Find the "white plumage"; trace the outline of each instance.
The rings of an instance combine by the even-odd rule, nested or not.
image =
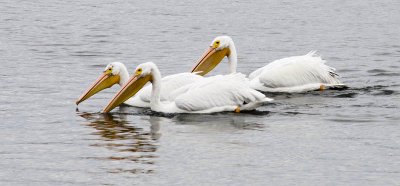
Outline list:
[[[326,61],[316,54],[314,50],[309,53],[302,56],[296,56],[279,59],[272,62],[263,67],[260,68],[249,74],[250,83],[250,87],[261,91],[270,92],[303,92],[322,88],[339,87],[346,87],[346,85],[342,84],[338,78],[338,75],[335,71],[335,69],[326,65]],[[210,46],[215,48],[218,51],[228,48],[230,52],[228,58],[230,69],[230,73],[235,73],[237,64],[237,55],[233,40],[228,36],[219,36],[214,39]]]
[[[325,60],[321,59],[321,57],[316,55],[314,51],[302,56],[296,56],[279,59],[272,62],[263,67],[256,70],[249,75],[251,82],[250,86],[258,90],[269,92],[302,92],[312,90],[320,89],[321,85],[327,87],[341,85],[334,68],[325,65]]]
[[[203,79],[180,89],[184,89],[185,89],[184,93],[181,93],[176,97],[175,102],[176,106],[180,109],[188,111],[202,111],[207,110],[218,111],[220,108],[223,112],[224,108],[220,107],[233,106],[232,109],[228,109],[229,112],[239,106],[243,110],[250,110],[267,101],[271,101],[273,99],[266,98],[265,95],[249,87],[248,79],[243,74],[235,73],[236,74],[223,75],[219,75]],[[183,90],[176,90],[181,91]]]
[[[233,74],[216,76],[208,78],[199,79],[193,83],[187,85],[177,89],[175,91],[171,91],[170,95],[166,101],[161,100],[162,95],[161,91],[163,87],[164,79],[161,78],[161,74],[156,65],[151,62],[140,64],[136,69],[136,76],[132,77],[124,88],[120,90],[104,110],[106,113],[116,106],[115,104],[124,100],[127,94],[125,92],[136,86],[135,83],[147,78],[150,77],[152,85],[151,89],[150,108],[154,111],[166,113],[208,113],[228,111],[249,110],[253,109],[265,102],[271,101],[272,99],[265,97],[265,95],[249,87],[248,79],[242,74],[237,73]],[[168,79],[172,81],[174,79]]]
[[[171,93],[175,90],[179,88],[192,83],[199,80],[204,78],[194,73],[178,73],[180,74],[175,74],[163,77],[161,80],[162,82],[160,97],[161,102],[162,101],[169,101],[174,100],[174,96],[170,96]],[[150,107],[152,84],[148,84],[148,85],[139,91],[136,95],[125,102],[124,103],[132,106],[139,107],[146,107],[146,108]]]

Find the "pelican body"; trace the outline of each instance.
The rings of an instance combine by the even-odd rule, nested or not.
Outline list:
[[[313,51],[305,55],[289,57],[276,60],[256,70],[249,75],[250,83],[250,87],[265,92],[302,92],[329,88],[333,87],[338,88],[343,88],[347,85],[342,84],[338,78],[339,77],[334,68],[330,67],[325,64],[325,61]],[[192,72],[198,72],[202,75],[205,75],[218,65],[226,55],[227,56],[230,69],[230,73],[236,73],[237,61],[237,52],[233,40],[228,36],[219,36],[214,39],[204,54],[202,58],[200,58],[196,65],[192,70]]]
[[[223,76],[217,76],[201,79],[195,82],[182,87],[170,93],[170,96],[173,101],[161,102],[161,88],[163,83],[161,80],[161,74],[156,65],[151,62],[140,64],[136,69],[135,74],[114,97],[103,110],[103,112],[109,112],[116,107],[140,91],[147,82],[151,82],[152,84],[150,103],[150,107],[153,111],[165,113],[210,113],[228,111],[252,110],[265,102],[271,101],[272,99],[265,97],[265,95],[249,87],[248,79],[242,74],[231,74]]]

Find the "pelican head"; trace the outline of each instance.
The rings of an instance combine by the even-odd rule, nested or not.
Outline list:
[[[196,72],[200,75],[204,75],[211,71],[213,69],[221,62],[224,57],[226,57],[230,58],[230,56],[234,53],[236,56],[236,50],[234,46],[233,41],[230,36],[217,36],[211,43],[209,47],[198,61],[194,68],[193,68],[191,72]],[[236,69],[236,65],[235,63],[235,67]]]
[[[110,111],[136,94],[139,90],[143,88],[146,83],[153,80],[153,76],[154,72],[158,72],[158,68],[155,64],[151,62],[147,62],[139,65],[137,67],[134,74],[128,81],[103,110],[104,114]]]
[[[125,65],[119,62],[111,62],[113,63],[108,64],[101,75],[100,76],[87,90],[76,102],[77,105],[97,93],[107,88],[111,87],[115,84],[123,85],[124,83],[123,81],[130,77],[129,76],[126,68]]]

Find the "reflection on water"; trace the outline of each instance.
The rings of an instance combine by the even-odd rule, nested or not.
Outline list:
[[[233,127],[237,129],[254,130],[262,130],[265,126],[261,123],[250,119],[255,117],[257,113],[263,113],[265,117],[270,112],[266,111],[265,112],[259,111],[252,111],[245,113],[228,113],[230,112],[211,114],[206,115],[200,114],[179,114],[172,118],[173,122],[180,125],[187,125],[187,124],[200,126],[203,125],[209,127],[216,126],[220,128],[229,128]]]
[[[105,157],[96,157],[96,159],[101,159],[115,161],[122,161],[133,165],[128,168],[118,168],[108,171],[112,173],[126,172],[135,173],[151,173],[155,171],[149,166],[155,164],[155,160],[158,156],[156,152],[158,147],[157,142],[161,135],[159,132],[160,126],[160,118],[151,116],[150,118],[146,118],[150,125],[149,129],[143,128],[149,126],[142,123],[134,123],[127,120],[127,115],[94,114],[88,113],[78,113],[78,115],[84,118],[89,122],[84,124],[97,130],[90,135],[100,136],[100,140],[96,140],[91,146],[102,147],[112,151],[111,156]],[[134,167],[144,167],[142,168],[132,168]]]

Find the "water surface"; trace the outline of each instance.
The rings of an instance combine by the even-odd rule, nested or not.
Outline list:
[[[107,1],[79,1],[57,2],[48,0],[28,1],[0,1],[0,58],[1,64],[0,83],[0,185],[239,185],[398,185],[400,181],[400,128],[399,124],[400,90],[400,3],[394,0],[374,1],[258,1],[249,2],[235,1],[204,2],[200,1],[145,1],[141,2]],[[227,34],[234,39],[239,55],[238,71],[246,73],[282,57],[305,54],[315,49],[341,74],[341,79],[352,88],[345,90],[319,91],[302,94],[266,94],[277,101],[248,113],[223,113],[207,115],[161,115],[142,108],[121,107],[108,115],[98,114],[119,87],[115,86],[84,102],[77,111],[74,102],[101,72],[107,63],[114,61],[124,62],[131,73],[137,64],[149,61],[156,62],[164,75],[188,71],[215,36]],[[224,61],[212,74],[228,73],[227,65]]]

